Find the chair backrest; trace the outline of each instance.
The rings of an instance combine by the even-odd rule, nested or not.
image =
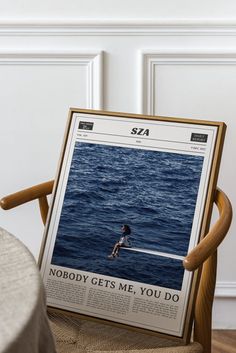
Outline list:
[[[213,225],[208,233],[204,238],[188,255],[185,259],[185,266],[187,269],[194,270],[198,268],[201,272],[198,290],[195,304],[194,317],[194,340],[202,344],[205,353],[211,352],[212,315],[212,309],[216,282],[217,262],[217,249],[220,244],[226,235],[230,226],[232,218],[232,207],[228,198],[221,189],[217,189],[215,195],[214,201],[218,207],[219,213],[219,217],[216,223]]]
[[[211,353],[212,308],[216,281],[217,257],[217,248],[224,238],[230,226],[232,217],[232,208],[229,200],[222,190],[217,189],[216,191],[214,200],[219,210],[220,216],[215,224],[201,242],[188,254],[183,262],[184,266],[187,270],[194,271],[194,270],[201,271],[198,290],[196,298],[194,314],[194,340],[200,343],[203,347],[205,353]],[[6,210],[38,198],[42,221],[45,225],[46,222],[49,206],[48,206],[47,195],[51,194],[53,189],[54,181],[52,180],[47,182],[21,191],[11,195],[7,196],[0,200],[0,206]]]
[[[205,243],[201,244],[202,249],[198,250],[194,249],[195,254],[190,254],[189,258],[191,258],[185,262],[190,262],[192,256],[194,262],[195,258],[197,262],[194,267],[197,268],[202,264],[200,277],[194,312],[194,340],[202,344],[204,348],[204,352],[211,353],[211,342],[212,320],[212,309],[216,282],[217,262],[217,248],[227,233],[231,223],[232,215],[232,208],[230,202],[225,194],[219,189],[217,189],[214,200],[220,212],[220,217],[215,225],[205,239]],[[46,195],[39,198],[39,202],[42,220],[45,225],[48,211],[48,204]],[[48,189],[47,191],[51,191],[53,187],[53,183],[52,181],[45,185]],[[198,254],[201,250],[206,254]],[[206,259],[203,263],[203,258],[205,256]]]

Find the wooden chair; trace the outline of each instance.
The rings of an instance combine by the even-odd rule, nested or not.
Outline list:
[[[217,221],[204,238],[184,259],[184,267],[189,271],[194,271],[202,268],[199,287],[196,300],[194,312],[194,322],[193,343],[186,346],[176,346],[176,343],[160,339],[161,343],[155,343],[157,339],[150,336],[147,339],[149,346],[142,345],[137,349],[138,346],[134,344],[128,352],[143,352],[158,353],[162,352],[177,353],[191,352],[198,353],[202,352],[207,353],[211,352],[212,309],[216,279],[217,257],[217,248],[224,238],[230,226],[232,215],[232,208],[229,200],[222,190],[216,189],[214,201],[219,209],[219,217]],[[43,223],[45,224],[48,211],[48,206],[47,195],[52,193],[54,180],[26,189],[11,195],[7,196],[0,200],[0,204],[3,209],[8,210],[27,202],[38,199]],[[73,319],[71,322],[66,318],[51,315],[52,327],[59,352],[82,352],[87,351],[86,347],[81,350],[78,348],[79,344],[72,346],[72,342],[74,342],[76,329],[81,325]],[[121,349],[113,344],[111,349],[98,348],[94,346],[90,347],[90,351],[109,352],[127,352],[127,348]],[[93,337],[97,331],[100,336],[103,329],[101,325],[92,323],[96,327],[91,329]],[[128,337],[121,329],[113,328],[111,330],[120,330],[121,337]],[[134,333],[128,333],[132,339],[134,339]],[[67,336],[70,338],[68,343],[65,337]],[[114,335],[114,331],[111,331],[110,335]],[[58,320],[63,322],[62,327]],[[140,339],[140,334],[136,334]],[[142,338],[143,343],[146,338]],[[71,334],[72,330],[75,333]]]

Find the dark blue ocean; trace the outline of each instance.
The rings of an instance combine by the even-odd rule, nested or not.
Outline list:
[[[133,246],[142,248],[155,250],[184,256],[187,252],[201,173],[203,157],[180,154],[110,146],[77,142],[75,147],[60,221],[52,260],[52,264],[130,280],[180,290],[182,285],[184,269],[181,261],[137,252],[120,250],[120,257],[109,261],[108,256],[111,252],[114,244],[121,237],[121,224],[128,224],[132,232],[130,237]]]

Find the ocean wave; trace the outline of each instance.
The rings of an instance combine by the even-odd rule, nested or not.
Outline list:
[[[203,159],[202,157],[160,152],[81,143],[76,143],[57,235],[57,239],[53,254],[53,263],[59,265],[150,284],[162,285],[171,288],[177,289],[181,288],[183,275],[183,267],[180,261],[144,254],[122,254],[117,261],[111,262],[106,258],[121,235],[121,224],[128,224],[131,229],[130,239],[135,246],[181,255],[185,255],[188,248]]]

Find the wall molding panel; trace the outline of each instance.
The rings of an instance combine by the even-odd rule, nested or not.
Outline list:
[[[85,20],[80,19],[76,20],[70,20],[62,18],[58,20],[53,19],[47,21],[35,18],[30,19],[32,20],[20,20],[10,21],[5,20],[0,22],[0,36],[72,36],[91,36],[89,35],[98,36],[109,35],[148,36],[156,35],[179,36],[236,36],[236,21],[226,21],[222,20],[216,21],[210,20],[206,21],[196,20],[161,20],[157,21],[153,20],[116,20],[118,19],[110,20],[103,19]]]
[[[236,300],[236,282],[217,282],[216,287],[215,294],[215,298],[235,298]]]
[[[75,65],[80,67],[84,67],[87,71],[86,77],[87,85],[87,106],[91,109],[102,109],[103,105],[103,52],[89,52],[91,53],[71,51],[70,52],[62,51],[64,52],[48,51],[34,51],[30,52],[18,51],[0,51],[0,65],[50,65],[54,66],[57,65],[64,66]]]
[[[155,95],[155,75],[160,65],[236,65],[236,52],[197,52],[199,51],[185,52],[174,51],[166,52],[149,50],[141,52],[140,67],[141,65],[140,72],[141,70],[140,79],[140,106],[138,107],[140,114],[146,114],[155,115],[156,108]]]
[[[213,325],[213,329],[235,329],[236,325],[235,323],[236,309],[236,282],[223,282],[220,281],[216,283],[215,296],[213,306],[213,319],[212,323]]]
[[[158,80],[157,72],[161,65],[183,65],[187,66],[190,65],[236,65],[236,51],[232,52],[228,51],[206,52],[196,50],[191,52],[187,51],[166,51],[146,50],[140,52],[140,81],[139,85],[140,91],[140,98],[139,100],[140,104],[138,108],[140,114],[146,114],[155,115],[158,102],[155,102],[156,86],[156,80]],[[216,283],[215,298],[215,305],[217,309],[219,305],[223,305],[231,301],[235,302],[236,296],[236,282],[222,282],[220,281]],[[230,325],[234,327],[234,322]]]

